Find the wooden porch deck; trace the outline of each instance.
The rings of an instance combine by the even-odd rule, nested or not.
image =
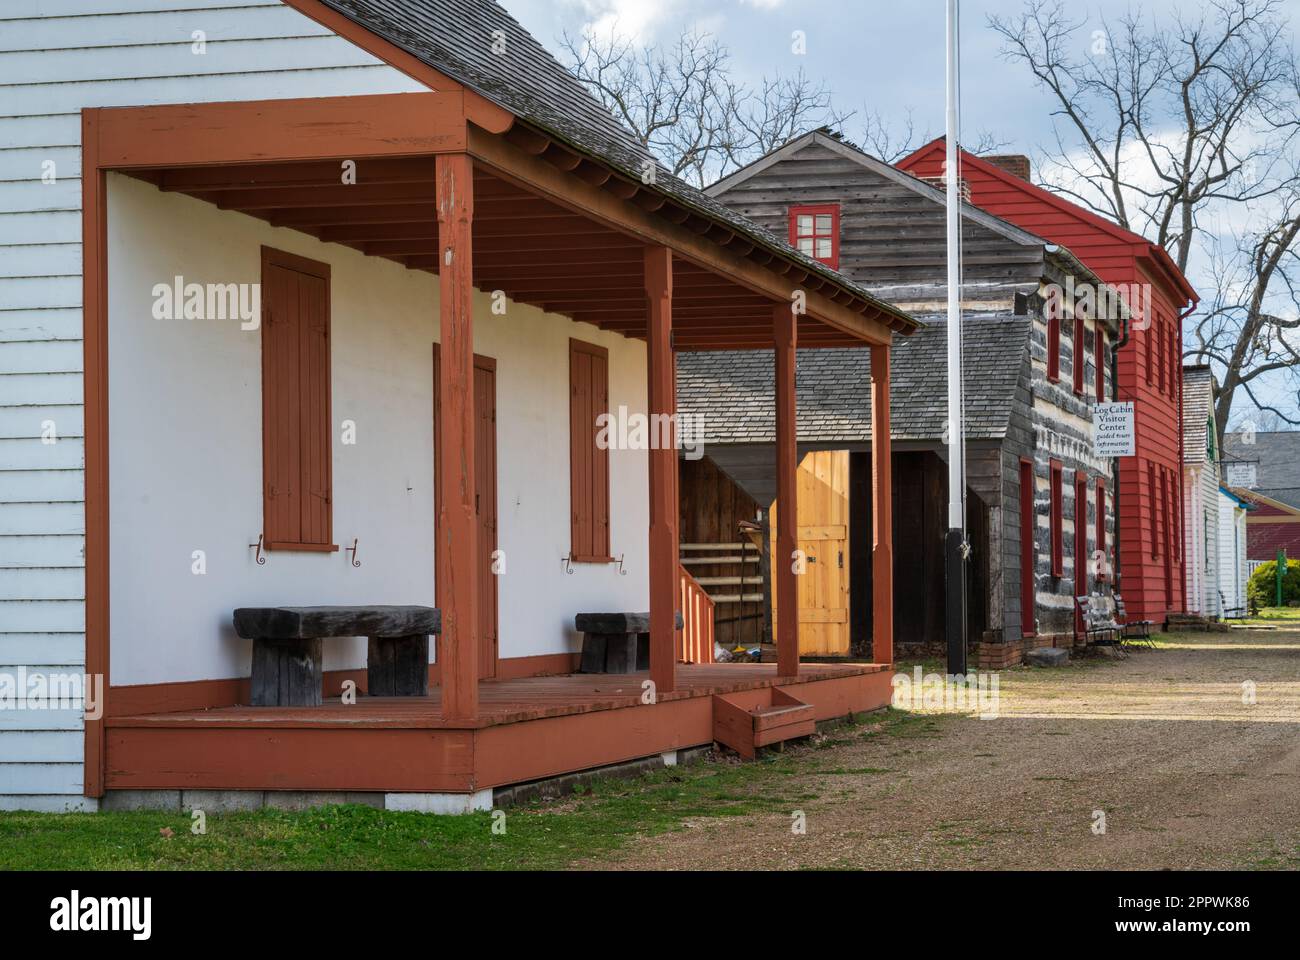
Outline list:
[[[778,678],[776,664],[677,665],[677,689],[650,705],[640,702],[646,672],[624,675],[568,675],[481,682],[479,716],[476,720],[444,720],[440,714],[440,689],[423,698],[359,698],[350,706],[335,698],[313,708],[236,706],[107,718],[107,788],[115,789],[333,790],[403,792],[469,792],[593,768],[713,742],[715,695],[748,707],[770,702],[772,686],[790,691],[813,707],[817,721],[886,706],[890,698],[890,667],[877,664],[804,664],[795,679]]]

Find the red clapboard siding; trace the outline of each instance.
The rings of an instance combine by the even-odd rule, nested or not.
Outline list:
[[[571,560],[603,562],[610,558],[608,444],[602,447],[597,444],[597,417],[608,412],[608,354],[605,348],[571,338],[570,343],[570,437],[571,459]]]
[[[262,251],[262,349],[264,538],[267,549],[310,550],[335,549],[332,543],[332,480],[329,265],[263,246]]]

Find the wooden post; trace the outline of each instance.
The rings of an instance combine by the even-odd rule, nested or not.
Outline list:
[[[440,357],[440,394],[439,471],[436,481],[441,496],[437,533],[438,595],[442,629],[437,646],[442,686],[442,717],[449,719],[474,719],[478,711],[478,587],[477,526],[475,512],[475,453],[473,356],[471,227],[473,214],[472,161],[467,154],[438,154],[436,161],[436,193],[439,223]]]
[[[776,550],[771,562],[776,592],[776,636],[779,677],[797,677],[799,657],[799,621],[798,592],[795,553],[798,548],[796,395],[795,376],[797,318],[790,303],[780,303],[774,309],[776,457],[777,516],[776,527]]]
[[[891,466],[889,346],[874,345],[870,348],[872,385],[872,435],[873,559],[873,592],[872,658],[875,663],[892,664],[894,660],[893,641],[892,487]]]
[[[674,690],[676,657],[676,618],[678,587],[678,549],[677,456],[674,444],[653,444],[648,453],[650,510],[649,547],[650,636],[649,647],[650,675],[657,695]],[[648,246],[645,251],[644,280],[648,303],[647,337],[648,345],[648,410],[653,426],[658,415],[675,415],[675,364],[672,340],[672,253],[666,246]],[[652,426],[651,435],[664,436]]]

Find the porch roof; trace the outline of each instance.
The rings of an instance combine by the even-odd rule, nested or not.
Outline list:
[[[797,251],[786,242],[671,174],[535,39],[494,0],[286,0],[292,6],[319,20],[321,7],[334,12],[509,112],[517,121],[512,137],[563,168],[591,178],[594,166],[614,176],[599,185],[676,223],[684,223],[724,248],[791,277],[793,285],[808,287],[900,333],[909,334],[919,326],[912,317],[825,265]],[[859,337],[813,337],[807,345],[852,345]],[[646,183],[646,170],[654,169],[653,182]]]

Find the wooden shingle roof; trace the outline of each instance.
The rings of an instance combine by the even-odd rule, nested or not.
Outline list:
[[[1183,366],[1183,406],[1182,419],[1184,464],[1201,464],[1206,462],[1208,453],[1207,426],[1213,415],[1214,381],[1210,368],[1203,365]]]
[[[775,441],[773,358],[770,351],[722,351],[678,356],[678,411],[702,418],[705,443],[731,444]],[[1027,356],[1031,322],[1028,317],[984,315],[963,320],[963,343],[966,432],[967,439],[1001,439],[1006,432],[1020,376]],[[870,440],[871,409],[870,352],[868,348],[797,351],[798,440],[802,442],[865,442]],[[891,435],[894,440],[941,440],[947,423],[946,327],[943,317],[924,318],[927,324],[910,337],[896,338],[891,351]]]

